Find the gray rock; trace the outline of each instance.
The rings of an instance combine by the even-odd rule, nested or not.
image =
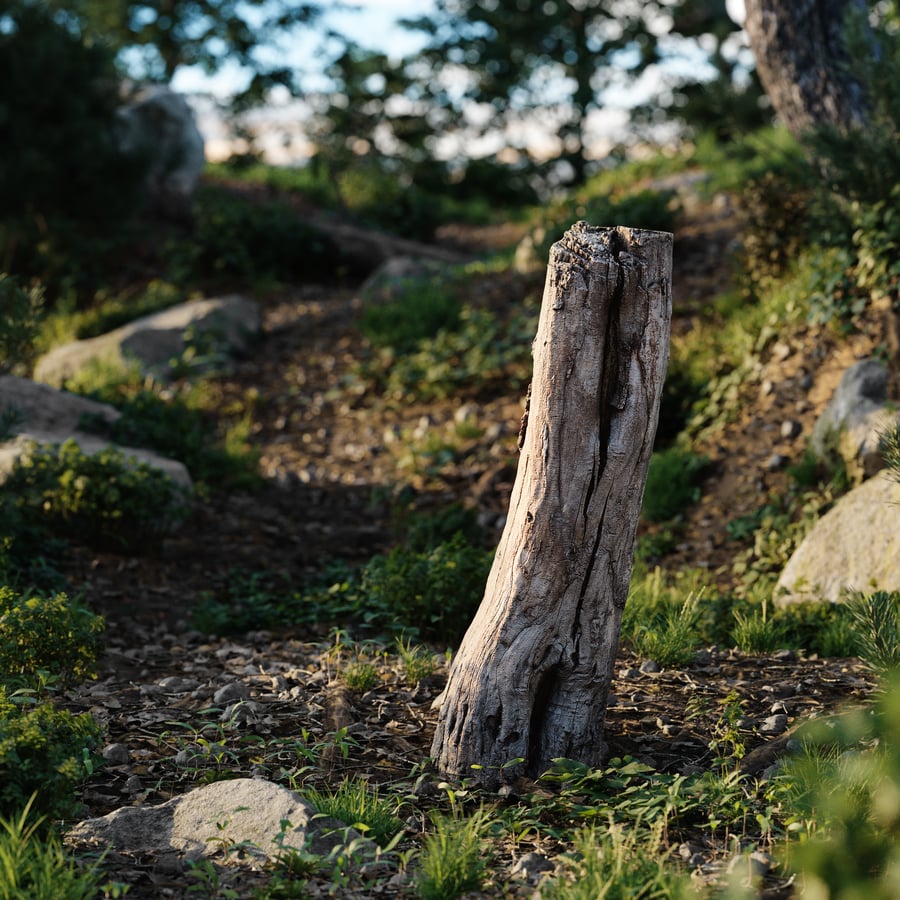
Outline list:
[[[247,850],[255,849],[259,857],[273,857],[284,848],[306,849],[318,855],[326,855],[333,849],[359,837],[357,832],[332,819],[317,816],[315,809],[294,792],[264,780],[243,778],[216,782],[156,806],[131,806],[118,809],[100,818],[89,819],[76,824],[66,835],[67,843],[77,846],[88,844],[123,850],[133,854],[164,854],[176,851],[193,860],[213,855],[222,846],[246,843]]]
[[[97,416],[110,423],[119,418],[120,413],[112,407],[21,378],[6,375],[0,377],[0,412],[11,408],[19,414],[19,422],[13,426],[14,436],[0,445],[0,484],[4,481],[15,466],[31,449],[33,443],[43,446],[60,444],[73,438],[85,454],[92,455],[111,446],[109,441],[80,430],[78,426],[83,415]],[[165,473],[178,485],[191,492],[194,484],[184,464],[143,448],[119,447],[126,459],[145,463]]]
[[[788,728],[788,717],[783,714],[778,714],[767,717],[759,728],[759,733],[763,735],[778,735],[783,733]]]
[[[131,760],[131,754],[127,746],[121,743],[115,743],[105,746],[101,752],[102,757],[111,765],[127,765]]]
[[[509,869],[509,878],[524,880],[530,884],[535,885],[539,882],[544,874],[553,871],[554,865],[547,857],[535,852],[529,852],[520,857]]]
[[[150,86],[137,91],[117,112],[117,143],[123,152],[140,154],[149,161],[144,187],[148,202],[153,210],[176,220],[190,219],[193,195],[205,164],[204,140],[197,126],[192,108],[183,96],[164,86]]]
[[[821,460],[837,452],[846,465],[848,473],[857,483],[879,471],[884,465],[879,447],[881,435],[893,424],[900,420],[899,414],[889,411],[887,403],[888,371],[879,361],[868,359],[854,364],[844,374],[828,405],[814,426],[809,446]]]
[[[256,303],[239,295],[230,295],[223,297],[191,301],[136,320],[103,335],[57,347],[37,361],[34,372],[35,380],[59,387],[92,363],[104,363],[123,368],[136,363],[142,372],[163,380],[171,374],[171,362],[180,358],[189,345],[186,335],[190,333],[196,341],[210,346],[218,353],[239,354],[247,351],[251,339],[260,332],[261,324],[259,309]]]
[[[233,702],[249,698],[250,694],[249,686],[243,682],[236,681],[225,685],[217,690],[213,696],[213,702],[217,705],[224,705]]]
[[[775,602],[780,604],[817,599],[837,602],[847,590],[870,591],[874,586],[885,591],[900,591],[900,484],[885,473],[879,473],[840,499],[836,505],[818,521],[791,557],[778,579],[775,591]]]

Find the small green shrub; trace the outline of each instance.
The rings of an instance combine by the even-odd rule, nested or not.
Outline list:
[[[648,522],[664,522],[682,514],[700,498],[700,482],[707,469],[709,462],[707,458],[679,446],[673,446],[653,454],[649,467],[641,516]]]
[[[799,834],[800,841],[789,841],[784,854],[788,870],[798,874],[808,894],[845,900],[862,896],[884,900],[898,896],[900,861],[900,684],[893,672],[877,695],[873,708],[851,710],[832,718],[811,720],[796,736],[804,748],[797,756],[787,759],[769,792],[777,803],[788,836]]]
[[[359,624],[377,634],[407,634],[456,645],[468,626],[482,597],[493,553],[471,545],[460,533],[449,541],[427,551],[414,551],[400,545],[386,555],[375,556],[364,566],[359,575],[306,598],[318,608],[320,616],[330,615],[338,621]]]
[[[459,314],[459,324],[455,330],[442,329],[433,337],[419,341],[415,350],[399,356],[389,349],[384,350],[359,369],[359,375],[376,386],[387,399],[406,403],[475,395],[500,386],[505,391],[523,388],[531,376],[531,345],[536,329],[537,315],[527,312],[504,323],[490,311],[464,306]]]
[[[414,281],[386,303],[369,305],[364,309],[360,327],[362,332],[375,347],[390,348],[398,355],[412,351],[420,341],[434,337],[442,329],[453,331],[458,327],[460,319],[460,302],[455,293],[438,284],[426,281]]]
[[[164,394],[158,386],[132,392],[126,382],[119,391],[114,383],[101,391],[93,391],[93,396],[116,406],[122,415],[111,424],[100,418],[82,418],[81,427],[99,434],[120,445],[153,449],[162,455],[183,462],[196,483],[232,488],[253,487],[258,481],[258,453],[239,440],[230,441],[221,424],[209,413],[192,405],[180,395]]]
[[[217,187],[198,190],[194,206],[194,227],[191,235],[171,241],[164,250],[163,257],[169,264],[171,281],[184,286],[207,282],[215,284],[237,282],[244,284],[271,280],[289,282],[331,281],[348,268],[348,262],[329,236],[303,221],[298,211],[283,203],[254,203]]]
[[[853,626],[857,636],[859,657],[875,671],[881,674],[900,669],[900,592],[876,591],[868,594],[855,590],[847,597]]]
[[[689,594],[678,608],[670,608],[648,620],[642,617],[639,621],[634,614],[629,615],[626,638],[636,653],[645,659],[652,660],[665,667],[683,665],[693,659],[698,642],[697,622],[699,594]]]
[[[483,888],[488,860],[483,853],[488,820],[486,811],[480,810],[468,818],[463,818],[458,814],[450,817],[436,813],[432,818],[433,831],[426,835],[420,859],[420,868],[415,883],[418,896],[424,900],[454,900],[469,892],[478,892]]]
[[[734,645],[743,652],[750,653],[766,653],[776,650],[784,644],[781,633],[774,616],[770,614],[767,601],[764,597],[759,608],[745,615],[739,610],[734,611],[735,624],[732,634]]]
[[[100,895],[100,863],[95,862],[88,865],[79,864],[66,853],[57,834],[46,831],[44,819],[33,815],[31,798],[24,808],[11,814],[9,818],[0,818],[0,897],[40,900],[90,900]]]
[[[360,659],[347,664],[341,672],[341,678],[350,690],[363,693],[372,689],[379,683],[378,669],[374,663],[365,659]]]
[[[335,789],[316,790],[312,789],[304,791],[306,797],[319,813],[326,815],[357,829],[380,845],[386,846],[404,825],[397,816],[398,802],[381,796],[378,787],[361,778],[346,779]]]
[[[48,703],[31,706],[18,704],[0,685],[0,817],[18,814],[35,794],[33,810],[52,818],[65,817],[73,812],[76,805],[74,795],[75,787],[92,771],[91,754],[101,743],[102,733],[89,714],[73,715]]]
[[[42,289],[35,287],[23,289],[16,280],[0,271],[0,310],[4,313],[0,317],[0,375],[12,371],[15,367],[29,362],[33,350],[33,343],[37,333],[44,302]]]
[[[136,550],[156,546],[168,529],[186,513],[187,505],[183,490],[163,473],[143,463],[131,465],[122,452],[111,447],[90,456],[84,453],[75,441],[71,439],[56,447],[43,447],[33,444],[29,452],[20,458],[3,488],[14,496],[16,505],[25,517],[56,533],[81,540],[94,546]]]
[[[64,593],[47,596],[40,595],[22,596],[9,587],[0,586],[0,678],[6,684],[20,680],[33,681],[41,670],[46,670],[64,684],[84,679],[93,675],[97,655],[100,649],[104,621]]]
[[[667,864],[663,835],[664,822],[654,827],[627,827],[613,823],[603,829],[593,826],[579,830],[573,838],[574,852],[565,859],[566,867],[563,875],[549,883],[540,893],[547,900],[631,900],[638,897],[656,900],[685,900],[694,895],[689,878]]]
[[[191,614],[193,627],[206,633],[221,635],[236,634],[254,630],[301,624],[312,620],[308,610],[304,616],[303,606],[283,574],[265,571],[236,571],[229,572],[224,588],[218,592],[204,592]]]

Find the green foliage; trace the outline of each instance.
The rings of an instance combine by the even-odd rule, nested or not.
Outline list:
[[[29,361],[33,351],[33,343],[36,336],[43,307],[43,291],[38,287],[23,289],[14,278],[0,272],[0,309],[4,313],[0,319],[0,376]]]
[[[839,487],[833,483],[810,491],[792,491],[786,495],[772,496],[769,501],[748,516],[730,523],[727,530],[733,539],[744,539],[752,534],[752,546],[736,554],[732,568],[732,573],[740,579],[740,586],[742,591],[759,590],[772,586],[799,544],[815,523],[834,503]]]
[[[183,493],[166,475],[144,463],[132,465],[119,450],[111,447],[90,456],[84,453],[75,441],[71,439],[56,447],[42,447],[35,444],[20,458],[3,488],[15,498],[14,504],[26,519],[50,531],[97,546],[138,551],[157,544],[171,525],[185,514],[186,504]]]
[[[691,450],[680,446],[673,446],[653,454],[649,467],[642,510],[643,519],[648,522],[663,522],[680,515],[700,498],[699,484],[706,472],[709,462],[706,457],[698,455]]]
[[[319,813],[333,818],[356,829],[382,846],[388,845],[404,825],[397,816],[397,802],[382,796],[377,788],[362,778],[345,779],[336,789],[308,790],[303,793]]]
[[[900,592],[876,591],[868,594],[855,590],[847,597],[858,642],[858,655],[875,671],[883,675],[900,669]]]
[[[881,437],[880,447],[885,464],[888,471],[894,479],[900,481],[900,423],[897,423],[886,431]]]
[[[851,207],[852,241],[856,258],[854,272],[858,288],[874,297],[885,296],[891,298],[895,311],[900,309],[900,209],[900,183],[895,183],[890,189],[888,197],[866,205],[857,202]]]
[[[65,684],[92,676],[101,643],[100,635],[104,627],[103,619],[63,593],[50,596],[36,595],[22,596],[7,586],[0,586],[0,679],[5,683],[24,681],[33,682],[44,669]]]
[[[401,545],[386,555],[375,556],[365,565],[357,576],[307,598],[318,606],[322,614],[329,614],[339,621],[357,624],[376,634],[407,634],[456,645],[469,624],[481,600],[493,553],[471,545],[462,535],[458,535],[428,551],[415,551]]]
[[[0,685],[0,816],[14,815],[25,807],[32,795],[36,795],[33,804],[35,810],[52,818],[63,817],[72,813],[75,806],[73,790],[91,771],[91,753],[100,745],[102,734],[89,714],[73,715],[67,711],[57,709],[50,703],[23,706],[21,697],[7,696],[6,689]]]
[[[135,383],[127,378],[119,384],[112,382],[91,393],[94,398],[117,406],[122,416],[110,424],[101,418],[85,418],[80,425],[86,429],[103,435],[111,441],[120,445],[153,449],[162,455],[183,462],[196,483],[233,488],[253,487],[258,481],[257,469],[258,455],[241,437],[240,424],[228,426],[225,417],[219,422],[202,407],[203,397],[200,391],[176,393],[156,383],[148,387],[145,379],[139,379],[140,388],[135,390]]]
[[[265,572],[232,571],[228,575],[224,588],[219,593],[207,592],[203,594],[192,612],[192,625],[199,630],[210,634],[225,635],[302,623],[309,620],[309,612],[305,617],[303,607],[284,576],[277,573]]]
[[[165,280],[155,280],[143,285],[118,291],[100,289],[94,294],[90,307],[83,309],[78,309],[72,296],[58,302],[42,324],[39,340],[40,350],[46,351],[57,345],[98,336],[143,316],[157,312],[184,301],[186,295],[178,288]]]
[[[190,236],[173,239],[164,250],[163,256],[169,267],[171,280],[180,285],[247,283],[331,281],[348,268],[348,263],[330,237],[303,221],[299,212],[284,203],[252,201],[219,188],[205,188],[197,192],[194,203],[194,226]]]
[[[637,603],[633,612],[628,615],[627,640],[635,652],[643,658],[657,662],[661,666],[680,666],[693,660],[698,638],[697,627],[699,594],[689,594],[678,608],[670,608],[648,619],[644,616],[638,617]]]
[[[662,824],[653,828],[626,828],[613,822],[608,828],[599,828],[595,825],[579,830],[573,838],[574,852],[565,859],[566,867],[563,876],[553,881],[542,890],[540,896],[546,900],[628,900],[639,897],[648,900],[680,900],[694,895],[689,879],[667,865]]]
[[[765,596],[758,609],[745,615],[739,610],[734,611],[735,624],[732,634],[735,646],[742,651],[748,653],[767,653],[777,649],[781,646],[782,639],[780,630],[770,614]]]
[[[387,303],[378,303],[365,306],[360,325],[361,331],[375,347],[391,349],[393,353],[399,356],[413,350],[421,341],[432,338],[441,330],[455,331],[460,323],[460,302],[455,292],[442,285],[432,281],[414,281],[402,287]]]
[[[418,897],[422,900],[455,900],[468,892],[477,892],[482,889],[486,874],[487,860],[484,855],[485,837],[489,818],[486,811],[480,810],[465,819],[457,812],[452,816],[436,814],[432,817],[432,830],[426,835],[420,858],[420,867],[415,884]]]
[[[346,665],[341,673],[341,677],[344,682],[351,690],[363,693],[375,687],[380,682],[377,666],[371,661],[360,659]]]
[[[96,862],[86,865],[79,864],[66,853],[58,836],[54,832],[45,833],[44,819],[33,815],[33,798],[29,798],[25,807],[10,814],[9,818],[0,818],[0,896],[6,900],[17,898],[35,900],[94,900],[100,889],[100,863]]]
[[[531,345],[536,329],[536,316],[527,312],[504,323],[490,311],[464,306],[459,313],[459,324],[455,330],[442,329],[434,337],[420,340],[414,352],[399,355],[387,348],[359,369],[360,377],[375,384],[387,399],[408,403],[417,400],[425,402],[444,398],[476,395],[502,386],[504,391],[520,389],[527,383],[531,373]]]
[[[434,674],[439,669],[439,660],[432,652],[420,645],[415,645],[401,636],[396,639],[396,647],[402,662],[404,678],[407,684],[413,686]]]
[[[801,874],[807,893],[844,900],[863,896],[883,900],[898,896],[900,864],[900,687],[894,672],[878,694],[873,708],[854,710],[826,720],[812,720],[797,736],[804,746],[800,754],[787,760],[772,789],[772,796],[781,803],[784,823],[789,835],[797,835],[800,841],[787,844],[786,857],[788,868]]]

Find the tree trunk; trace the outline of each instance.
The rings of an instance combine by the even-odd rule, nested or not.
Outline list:
[[[555,757],[573,758],[595,766],[603,760],[605,709],[632,566],[634,543],[667,364],[671,310],[671,234],[634,229],[593,227],[578,222],[552,249],[534,351],[534,374],[520,440],[521,455],[508,516],[482,602],[454,660],[442,702],[432,752],[441,771],[450,776],[472,775],[485,786],[495,786],[507,775],[539,776]],[[522,759],[501,773],[500,766]]]
[[[846,69],[849,60],[844,41],[845,16],[854,7],[862,16],[867,17],[866,0],[745,0],[746,16],[744,26],[748,34],[760,80],[781,120],[794,135],[798,136],[820,125],[833,126],[843,130],[865,120],[865,101],[863,88]]]

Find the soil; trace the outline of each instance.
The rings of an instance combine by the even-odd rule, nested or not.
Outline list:
[[[398,666],[382,660],[378,685],[364,692],[351,692],[335,674],[353,655],[352,647],[335,647],[326,629],[252,633],[227,640],[192,630],[190,610],[205,593],[222,591],[236,570],[281,572],[296,586],[334,559],[361,563],[393,542],[391,493],[401,484],[412,485],[416,507],[438,507],[456,501],[476,509],[490,544],[498,538],[514,474],[523,392],[465,400],[465,413],[489,428],[438,474],[404,465],[397,436],[443,430],[462,416],[459,401],[386,405],[346,386],[367,350],[357,325],[361,310],[358,285],[285,288],[260,295],[265,335],[253,354],[213,384],[224,405],[251,402],[263,486],[247,493],[216,490],[197,502],[193,516],[156,555],[132,558],[75,547],[66,566],[73,585],[107,621],[107,644],[99,679],[67,695],[71,708],[92,711],[108,730],[108,742],[128,747],[130,761],[103,767],[86,787],[84,816],[102,815],[119,806],[160,802],[214,777],[251,773],[307,784],[331,783],[353,773],[406,788],[418,798],[409,808],[411,832],[423,829],[422,810],[446,798],[427,764],[435,717],[432,705],[446,677],[446,662],[430,677],[410,687]],[[818,659],[790,652],[760,658],[713,647],[681,670],[651,671],[625,652],[618,662],[606,727],[612,755],[633,756],[663,771],[689,774],[714,768],[723,748],[722,715],[729,703],[740,702],[743,718],[738,738],[748,752],[744,769],[758,776],[785,750],[785,728],[766,734],[765,720],[782,713],[791,729],[805,718],[864,700],[874,685],[858,660]],[[731,564],[740,546],[726,539],[726,524],[787,489],[786,461],[799,461],[812,427],[844,370],[881,341],[876,328],[843,339],[810,326],[773,339],[746,386],[740,416],[705,441],[711,463],[698,505],[686,512],[675,552],[659,561],[666,568],[706,567],[724,589],[732,583]],[[689,329],[706,303],[735,282],[731,259],[740,219],[726,202],[699,202],[675,242],[673,331]],[[222,738],[234,754],[216,763],[198,749],[226,728],[209,708],[216,687],[243,678],[267,711],[245,730],[266,740],[266,749],[254,763],[233,734]],[[136,852],[116,852],[105,859],[109,879],[132,885],[128,897],[187,897],[191,873]],[[698,832],[670,837],[701,878],[716,877],[736,850],[724,837]],[[501,311],[541,295],[543,273],[533,276],[488,273],[479,289],[481,299]],[[508,226],[495,229],[446,229],[437,240],[474,257],[517,241],[521,230]],[[487,891],[491,896],[530,896],[534,887],[508,877],[508,867],[529,850],[553,857],[557,847],[524,839],[500,860]],[[401,896],[408,879],[396,871],[373,887],[347,887],[340,896]],[[224,881],[241,896],[249,896],[261,876],[229,869]],[[545,795],[544,785],[514,784],[498,804]],[[765,882],[768,896],[788,896],[790,885],[773,874]],[[316,766],[309,770],[291,747],[318,747]],[[346,758],[328,739],[342,727],[351,743]],[[314,897],[328,890],[329,880],[312,878],[307,888]],[[175,754],[191,747],[195,764],[176,764]],[[782,423],[799,422],[798,435],[783,437]]]

